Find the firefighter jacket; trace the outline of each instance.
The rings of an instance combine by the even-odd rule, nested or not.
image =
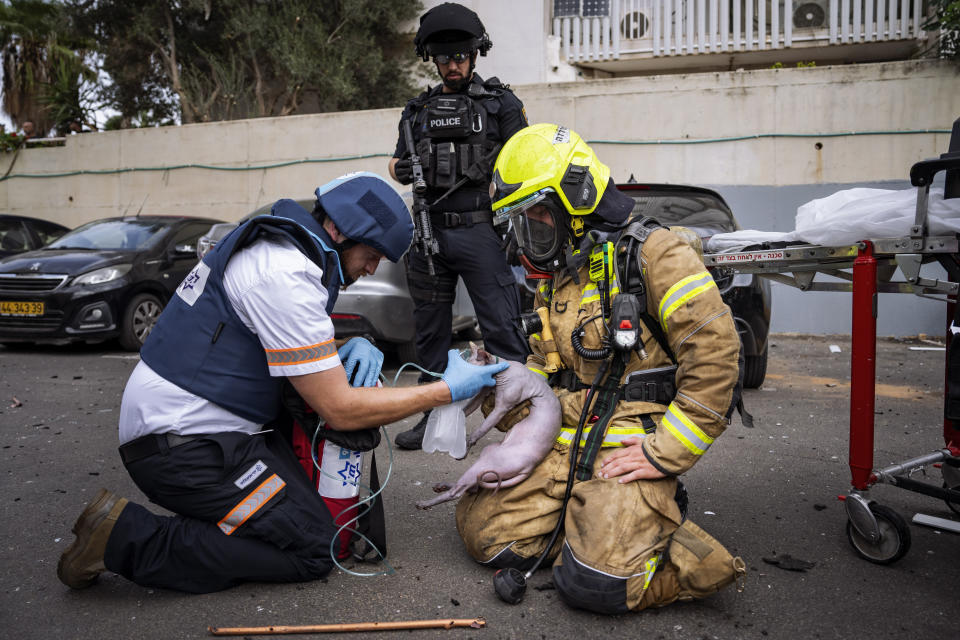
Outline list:
[[[640,256],[645,284],[648,321],[658,323],[676,360],[675,395],[672,400],[640,401],[623,399],[623,391],[605,432],[602,447],[617,446],[627,437],[643,437],[643,449],[651,464],[667,475],[681,475],[695,464],[726,427],[740,396],[740,343],[730,308],[724,303],[716,285],[697,253],[679,235],[662,227],[652,232],[642,247]],[[530,337],[532,352],[526,366],[545,375],[546,352],[558,350],[562,364],[579,378],[578,389],[556,388],[563,411],[563,428],[559,437],[560,444],[570,444],[575,433],[585,398],[602,362],[582,358],[573,348],[571,336],[575,329],[583,328],[582,343],[585,349],[599,349],[606,334],[597,283],[589,281],[587,266],[579,269],[580,285],[568,275],[556,275],[539,288],[536,305],[549,307],[549,322],[554,340],[548,344],[539,333]],[[641,323],[644,358],[636,351],[630,353],[620,385],[633,373],[672,366],[671,358],[647,326]],[[615,278],[609,288],[612,299],[621,292]],[[581,450],[592,425],[587,419],[581,441]]]

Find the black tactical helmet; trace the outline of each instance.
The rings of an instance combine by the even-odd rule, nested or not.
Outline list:
[[[444,54],[451,55],[455,53],[478,50],[481,56],[485,56],[492,44],[478,15],[473,11],[458,4],[446,2],[432,8],[421,16],[420,25],[414,40],[417,55],[425,62],[433,55]]]

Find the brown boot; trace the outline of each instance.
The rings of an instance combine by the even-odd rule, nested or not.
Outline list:
[[[62,555],[58,564],[57,573],[61,582],[74,589],[80,589],[90,586],[105,568],[104,559],[106,545],[116,521],[128,502],[105,489],[101,489],[77,520],[72,530],[76,535],[76,540]]]

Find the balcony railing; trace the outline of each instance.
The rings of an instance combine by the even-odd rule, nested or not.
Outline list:
[[[616,60],[623,54],[648,54],[654,57],[789,48],[800,42],[814,42],[826,45],[916,39],[922,37],[921,25],[925,20],[923,0],[553,0],[553,35],[560,37],[562,58],[569,62]]]

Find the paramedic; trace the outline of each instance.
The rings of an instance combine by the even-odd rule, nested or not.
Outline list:
[[[356,337],[337,350],[330,314],[339,291],[359,277],[374,273],[382,256],[396,263],[408,248],[413,230],[409,213],[397,192],[381,177],[363,172],[344,176],[318,188],[312,213],[290,200],[276,201],[269,215],[252,218],[225,237],[182,282],[148,338],[124,392],[120,418],[120,455],[135,484],[156,504],[178,515],[157,515],[104,489],[93,499],[72,528],[78,538],[63,554],[57,567],[60,580],[76,590],[90,585],[106,567],[140,585],[200,593],[220,590],[245,581],[305,581],[324,577],[332,567],[330,548],[336,529],[322,498],[310,484],[287,442],[276,432],[260,430],[279,413],[281,382],[286,378],[331,429],[349,431],[383,424],[477,393],[506,363],[488,368],[468,365],[452,351],[442,381],[414,387],[374,388],[384,356],[367,341]]]

